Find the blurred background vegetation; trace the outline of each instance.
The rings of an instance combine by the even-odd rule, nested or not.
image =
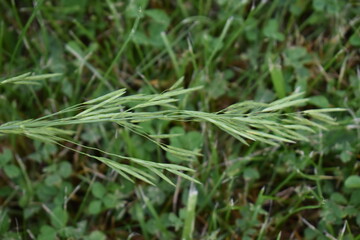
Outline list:
[[[184,87],[203,85],[203,90],[182,99],[181,108],[214,112],[246,99],[267,102],[289,95],[297,89],[305,92],[310,99],[309,108],[343,107],[349,111],[336,114],[338,125],[310,136],[308,142],[273,147],[254,142],[248,147],[210,125],[196,123],[157,121],[141,124],[146,130],[155,134],[166,133],[182,133],[182,137],[170,138],[169,144],[191,150],[201,150],[204,156],[191,162],[185,162],[164,154],[143,138],[132,135],[126,130],[104,125],[78,126],[76,138],[80,143],[142,159],[182,164],[196,170],[195,176],[203,185],[194,185],[186,180],[174,177],[176,188],[159,179],[156,187],[140,182],[134,184],[120,177],[104,165],[52,144],[46,144],[17,136],[1,136],[0,144],[0,239],[11,239],[225,239],[360,239],[360,14],[360,2],[356,0],[295,0],[291,1],[201,0],[193,1],[181,0],[163,1],[157,0],[101,1],[1,0],[0,8],[0,78],[4,79],[27,72],[42,73],[64,73],[37,86],[8,86],[0,88],[0,123],[39,117],[123,87],[130,93],[159,93],[168,88],[181,77],[185,78]]]

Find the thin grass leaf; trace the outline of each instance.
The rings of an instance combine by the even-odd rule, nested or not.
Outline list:
[[[13,82],[12,84],[19,85],[35,85],[39,86],[42,85],[38,82],[30,81],[15,81],[17,82]]]
[[[120,97],[124,94],[125,94],[125,91],[126,90],[122,89],[116,92],[118,93],[105,100],[91,107],[76,115],[76,117],[78,117],[83,116],[92,111],[106,105],[107,104],[111,103],[111,102]]]
[[[276,105],[271,106],[266,108],[262,110],[262,112],[266,112],[275,111],[281,110],[286,108],[300,105],[305,103],[308,102],[308,99],[298,99],[300,100],[295,100],[288,102],[283,103]]]
[[[322,109],[316,109],[306,110],[302,112],[308,114],[313,113],[317,113],[332,112],[336,112],[347,111],[347,109],[341,108],[326,108]]]
[[[284,133],[286,133],[290,135],[292,139],[300,141],[309,142],[309,139],[299,133],[295,131],[293,131],[289,129],[285,129],[281,132]]]
[[[242,114],[251,110],[254,111],[259,110],[261,109],[269,106],[269,104],[252,101],[243,101],[245,102],[238,103],[231,105],[225,109],[220,111],[221,112],[237,114]]]
[[[254,141],[255,139],[254,137],[249,134],[248,134],[244,132],[237,131],[237,130],[229,126],[228,125],[228,124],[221,122],[218,121],[207,117],[203,117],[203,119],[211,123],[212,123],[221,129],[231,134],[238,135],[244,138],[246,138]]]
[[[151,134],[153,135],[148,135],[151,137],[157,139],[166,139],[176,137],[182,136],[184,134]]]
[[[0,82],[0,85],[12,83],[10,84],[26,84],[24,85],[33,84],[40,84],[36,81],[39,81],[54,77],[57,77],[62,75],[61,73],[57,73],[47,74],[37,75],[31,76],[30,77],[31,73],[26,73],[9,79],[4,80]]]
[[[270,105],[268,106],[274,106],[289,102],[293,101],[297,99],[302,98],[305,94],[304,92],[300,92],[298,93],[294,93],[288,96],[272,102],[268,104]]]
[[[152,167],[162,169],[172,169],[176,170],[189,171],[193,172],[194,170],[187,167],[182,166],[173,164],[161,163],[153,162],[130,157],[124,157],[117,155],[117,157],[119,157],[123,159],[126,159],[143,166],[146,167]],[[112,153],[111,155],[113,155]]]
[[[183,231],[182,236],[182,240],[191,240],[193,239],[193,235],[195,223],[195,219],[196,213],[195,208],[196,208],[198,192],[195,187],[196,186],[191,185],[190,187],[187,204],[186,209],[186,214]]]
[[[252,134],[251,136],[252,138],[251,142],[252,141],[256,141],[261,142],[274,146],[278,146],[278,143],[277,142],[273,142],[276,140],[270,139],[273,140],[273,141],[271,141],[265,138]]]
[[[299,125],[281,125],[284,127],[288,129],[300,130],[307,131],[313,133],[315,133],[315,131],[311,128],[307,126]]]
[[[169,55],[175,71],[177,77],[179,77],[181,76],[179,64],[176,56],[168,39],[165,32],[161,32],[160,35],[166,49]]]
[[[337,125],[336,120],[331,117],[325,114],[316,112],[311,112],[306,114],[310,115],[309,116],[313,118],[321,121],[331,125]]]
[[[176,147],[169,145],[160,145],[161,148],[167,152],[176,156],[184,160],[189,161],[193,161],[196,157],[197,156],[202,156],[201,154],[197,152],[184,149]]]
[[[241,122],[248,123],[252,123],[262,125],[279,125],[279,123],[272,121],[255,118],[249,117],[235,117],[232,119],[237,120]]]
[[[45,136],[33,133],[25,132],[24,134],[28,137],[34,139],[34,140],[38,140],[42,142],[49,143],[54,143],[52,144],[56,143],[56,139],[55,141],[54,139],[49,137],[50,136]]]
[[[0,83],[1,84],[14,83],[12,82],[20,81],[24,80],[27,76],[29,76],[32,74],[29,72],[27,73],[25,73],[21,75],[6,79],[7,80],[2,80]]]
[[[60,73],[51,73],[49,74],[45,74],[30,76],[25,77],[25,80],[31,81],[35,81],[42,80],[55,77],[58,77],[64,74]]]
[[[112,167],[108,165],[110,167],[115,171],[118,173],[123,177],[129,181],[133,183],[135,183],[135,181],[129,177],[129,176],[119,169],[115,168],[112,168]]]
[[[158,163],[158,165],[162,167],[162,168],[168,170],[166,169],[170,169],[182,171],[195,172],[195,170],[188,167],[186,167],[179,165],[174,164],[162,163]]]
[[[285,85],[285,81],[283,75],[281,65],[277,64],[272,64],[272,63],[269,59],[269,69],[272,81],[273,84],[278,98],[284,98],[286,95]]]
[[[281,137],[274,135],[258,131],[254,130],[246,130],[246,132],[251,134],[266,138],[272,139],[274,140],[286,142],[291,143],[295,143],[294,141]]]
[[[326,130],[328,129],[326,127],[322,125],[311,121],[302,117],[294,116],[293,117],[294,119],[298,121],[298,123],[301,123],[305,125],[315,127],[319,129]]]
[[[183,178],[196,183],[201,184],[201,182],[200,182],[194,178],[187,175],[179,171],[171,169],[168,170],[168,171]]]
[[[121,89],[114,91],[104,95],[88,101],[87,101],[83,103],[88,105],[90,104],[93,104],[105,101],[106,100],[118,95],[123,95],[126,91],[126,89]]]
[[[179,86],[183,84],[185,78],[184,77],[180,77],[169,89],[170,91],[173,90],[177,89]]]
[[[162,99],[164,100],[150,101],[146,103],[142,103],[137,105],[132,108],[133,109],[143,108],[153,106],[162,106],[169,103],[177,102],[179,100],[177,99]]]
[[[171,185],[175,187],[177,186],[166,176],[160,171],[159,170],[155,168],[149,167],[149,171],[150,170],[160,177],[162,179],[169,183]]]
[[[165,92],[161,94],[164,97],[172,97],[182,95],[189,94],[189,93],[203,89],[203,86],[196,86],[198,87],[193,87],[185,89],[183,88],[176,89],[171,91],[165,91]]]
[[[145,182],[155,186],[155,184],[150,180],[154,180],[153,176],[150,175],[143,171],[128,165],[121,164],[111,160],[103,157],[98,157],[94,156],[92,157],[104,163],[112,168],[117,169],[125,173],[141,180]]]

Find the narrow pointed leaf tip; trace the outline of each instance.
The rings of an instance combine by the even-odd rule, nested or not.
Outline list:
[[[26,84],[39,84],[38,81],[60,76],[63,74],[61,73],[42,74],[40,75],[31,75],[31,73],[30,72],[21,75],[4,80],[0,81],[0,86],[6,84],[19,84],[17,85]]]

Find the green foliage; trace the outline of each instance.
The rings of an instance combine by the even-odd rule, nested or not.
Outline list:
[[[360,176],[351,175],[353,176],[349,176],[346,180],[345,183],[345,187],[350,188],[360,188]]]
[[[1,154],[0,155],[0,169],[3,169],[4,173],[10,178],[15,178],[19,176],[20,174],[20,169],[15,165],[11,163],[12,157],[12,153],[10,149],[5,149],[3,153]]]
[[[201,135],[202,134],[197,131],[190,131],[186,133],[184,129],[181,127],[174,127],[170,129],[170,135],[172,135],[172,137],[170,137],[170,145],[177,148],[181,148],[197,152],[201,149],[203,143],[203,139]],[[177,157],[170,152],[167,153],[167,157],[170,161],[177,162],[181,162],[182,160],[183,159]]]
[[[263,29],[263,33],[265,37],[271,38],[271,39],[279,41],[283,41],[285,40],[285,36],[280,32],[279,31],[279,24],[277,20],[275,19],[270,19],[266,24]]]
[[[181,238],[206,240],[211,239],[358,239],[360,226],[359,151],[360,85],[358,69],[359,21],[360,4],[353,0],[235,1],[216,0],[212,1],[107,0],[103,1],[13,1],[5,0],[0,4],[0,58],[0,239],[177,239]]]

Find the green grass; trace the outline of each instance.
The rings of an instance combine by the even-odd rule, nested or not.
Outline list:
[[[0,1],[0,9],[4,9],[0,19],[0,239],[282,239],[359,239],[360,225],[359,141],[360,97],[359,52],[360,43],[358,14],[360,7],[357,1],[334,0],[258,1],[145,1],[38,1],[6,1]],[[348,111],[325,112],[338,109],[343,108]]]

